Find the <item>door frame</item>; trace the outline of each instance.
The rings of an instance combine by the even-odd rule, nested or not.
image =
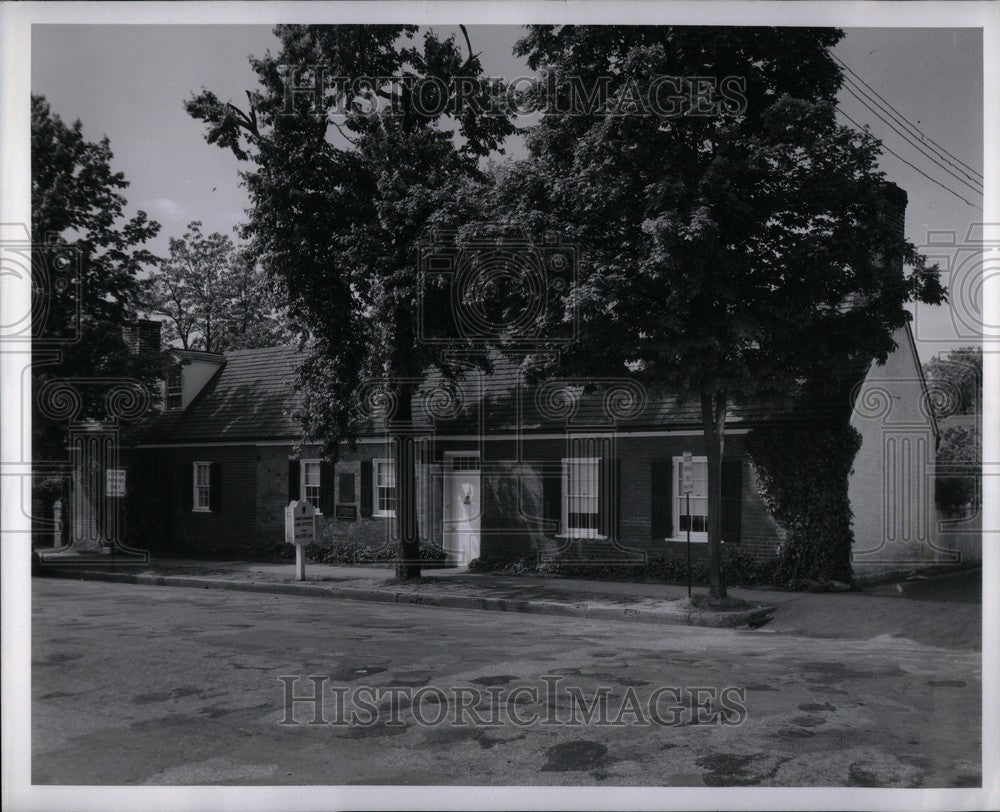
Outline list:
[[[482,515],[482,456],[479,450],[471,451],[444,451],[443,456],[443,465],[442,512],[442,548],[449,551],[445,544],[446,527],[449,523],[448,502],[451,484],[450,480],[454,475],[463,474],[467,476],[473,471],[476,476],[476,485],[479,497],[479,515],[476,528],[477,546],[481,551]],[[474,469],[462,469],[458,471],[453,471],[451,465],[455,458],[475,457],[479,459],[479,466]],[[467,565],[469,561],[463,561],[461,565]],[[460,554],[468,551],[460,550]]]

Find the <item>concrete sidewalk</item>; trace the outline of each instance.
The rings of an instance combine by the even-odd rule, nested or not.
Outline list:
[[[46,565],[41,575],[127,583],[246,591],[478,610],[568,616],[592,619],[679,625],[736,628],[762,624],[774,611],[778,602],[789,597],[786,593],[748,593],[745,597],[753,603],[755,608],[721,612],[692,609],[686,602],[686,588],[672,585],[626,583],[548,578],[468,574],[463,568],[426,569],[424,577],[414,583],[397,583],[392,568],[357,567],[307,563],[305,582],[294,580],[294,564],[196,561],[192,560],[157,560],[145,566],[135,567]]]
[[[43,575],[132,583],[246,591],[454,608],[581,617],[593,619],[737,628],[767,624],[757,632],[839,639],[904,639],[945,648],[973,650],[981,647],[981,571],[975,570],[955,573],[914,584],[887,584],[866,592],[823,594],[731,588],[729,594],[756,604],[760,609],[737,612],[704,612],[686,608],[686,587],[681,585],[560,578],[471,574],[461,568],[425,569],[421,582],[394,584],[392,568],[307,564],[305,583],[294,580],[294,563],[221,562],[159,559],[144,567],[44,567]],[[695,595],[708,591],[702,587],[695,587]]]

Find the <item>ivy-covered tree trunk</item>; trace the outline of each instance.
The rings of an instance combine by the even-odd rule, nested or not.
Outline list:
[[[722,465],[727,397],[725,392],[716,393],[702,392],[701,397],[702,416],[706,449],[708,481],[708,554],[709,589],[710,598],[724,599],[727,594],[722,572],[721,532],[722,528]]]
[[[848,492],[849,479],[854,459],[862,442],[859,433],[845,420],[838,425],[824,424],[801,426],[777,424],[755,428],[747,437],[747,447],[756,470],[764,503],[787,534],[779,554],[777,578],[796,587],[806,581],[852,581],[851,551],[853,544],[852,513]]]
[[[415,387],[407,382],[399,386],[397,408],[393,419],[398,424],[393,431],[393,444],[396,492],[396,518],[399,541],[399,559],[396,569],[396,576],[402,580],[411,580],[421,577],[419,538],[416,505],[416,475],[417,453],[416,438],[412,430],[413,397]]]

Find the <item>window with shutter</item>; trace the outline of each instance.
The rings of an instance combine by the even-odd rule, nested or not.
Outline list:
[[[315,508],[319,508],[321,491],[321,464],[319,459],[301,460],[300,471],[300,490],[299,499],[307,501]]]
[[[576,538],[594,538],[599,535],[598,520],[600,501],[600,458],[567,458],[562,460],[563,469],[562,496],[562,525],[564,535]]]

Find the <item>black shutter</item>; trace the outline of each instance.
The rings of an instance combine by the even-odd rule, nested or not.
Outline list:
[[[373,512],[373,462],[370,460],[365,460],[361,462],[360,473],[360,514],[363,516],[372,516]]]
[[[209,464],[210,476],[210,491],[209,495],[210,509],[213,512],[221,512],[222,473],[221,468],[221,464],[214,462]]]
[[[608,538],[616,538],[618,534],[618,510],[620,490],[620,461],[617,457],[609,456],[602,456],[599,463],[599,486],[598,530],[599,534]]]
[[[338,487],[338,501],[342,504],[352,504],[356,502],[355,487],[355,474],[351,473],[341,473],[338,477],[339,482]]]
[[[673,536],[672,514],[673,500],[673,461],[669,458],[651,460],[650,475],[651,522],[651,539],[665,539]]]
[[[288,464],[288,502],[295,501],[300,499],[300,475],[301,465],[299,460],[289,459]]]
[[[322,513],[332,516],[335,511],[335,482],[334,463],[321,460],[320,467],[320,503],[319,508]]]
[[[545,535],[555,535],[561,532],[562,500],[562,473],[561,464],[549,464],[542,467],[542,501],[543,517],[546,526]]]
[[[722,540],[729,543],[739,543],[741,532],[741,495],[742,459],[737,457],[724,457],[722,461],[722,525],[721,530]]]
[[[189,512],[193,510],[193,471],[194,465],[190,462],[181,463],[181,474],[180,479],[182,490],[182,503],[184,511]]]

